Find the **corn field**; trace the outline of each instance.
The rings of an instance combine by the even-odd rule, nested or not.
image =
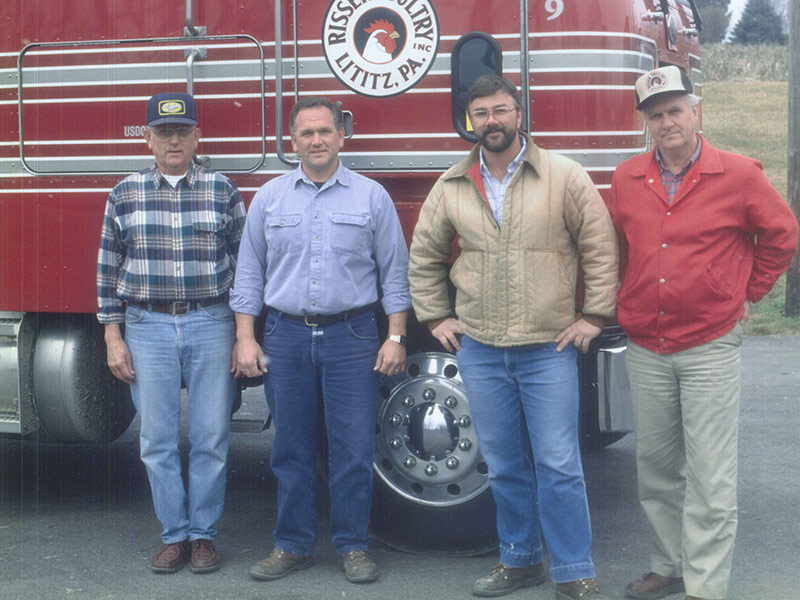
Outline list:
[[[788,81],[788,46],[772,45],[706,44],[701,49],[703,77],[704,81]]]

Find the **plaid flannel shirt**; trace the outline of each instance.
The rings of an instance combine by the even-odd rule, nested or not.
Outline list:
[[[166,181],[156,165],[126,178],[111,191],[107,203],[102,230],[97,269],[98,319],[102,324],[124,322],[124,301],[164,303],[176,301],[198,301],[218,297],[228,292],[234,277],[237,255],[245,221],[245,208],[239,191],[227,177],[193,164],[175,189]]]

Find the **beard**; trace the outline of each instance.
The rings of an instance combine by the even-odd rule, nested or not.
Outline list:
[[[510,147],[516,138],[518,132],[514,129],[508,130],[498,126],[488,128],[481,134],[479,141],[482,147],[494,153],[501,153]],[[490,141],[488,136],[496,132],[500,132],[503,134],[500,140],[496,142]]]

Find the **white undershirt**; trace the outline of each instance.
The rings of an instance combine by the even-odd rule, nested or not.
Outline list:
[[[174,189],[176,189],[177,185],[180,180],[186,176],[186,173],[179,175],[169,175],[162,173],[163,177],[167,180]]]

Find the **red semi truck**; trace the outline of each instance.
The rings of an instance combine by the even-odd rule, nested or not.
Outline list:
[[[134,415],[127,386],[109,376],[96,309],[95,272],[101,222],[108,191],[125,175],[147,167],[154,161],[143,139],[145,102],[154,92],[188,90],[198,101],[202,137],[198,161],[233,178],[248,204],[259,185],[296,165],[288,135],[288,112],[299,97],[320,94],[342,103],[349,137],[340,156],[345,165],[380,181],[392,195],[409,241],[423,200],[439,174],[462,158],[475,140],[465,112],[466,89],[482,73],[501,73],[519,86],[523,100],[523,126],[541,147],[561,152],[583,164],[602,194],[606,194],[617,163],[649,147],[643,121],[634,109],[633,86],[637,76],[659,65],[674,64],[686,71],[700,95],[701,77],[697,32],[702,25],[693,0],[219,0],[193,3],[116,0],[6,0],[0,23],[0,433],[65,443],[103,443],[122,435]],[[382,382],[376,437],[374,531],[385,542],[405,549],[475,553],[495,545],[493,502],[455,360],[415,322],[410,332],[407,372]],[[631,429],[622,359],[625,335],[611,326],[579,361],[581,381],[581,432],[583,449],[600,448]]]

